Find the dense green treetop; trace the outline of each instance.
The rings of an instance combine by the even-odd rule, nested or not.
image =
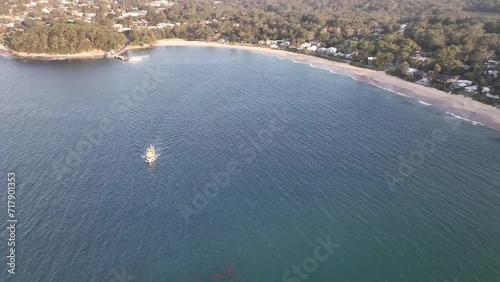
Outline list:
[[[57,24],[52,26],[32,27],[12,34],[7,37],[6,42],[12,50],[21,52],[34,53],[63,54],[69,54],[92,51],[95,50],[108,51],[112,49],[117,49],[125,44],[126,38],[123,34],[96,24],[91,24],[82,23],[78,24]]]

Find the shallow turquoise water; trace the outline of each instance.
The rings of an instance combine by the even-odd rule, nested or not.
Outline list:
[[[151,54],[151,60],[134,63],[109,60],[58,62],[26,62],[4,59],[0,60],[0,174],[5,185],[8,171],[15,171],[17,182],[17,269],[15,277],[7,276],[5,262],[1,282],[6,276],[13,281],[211,281],[231,281],[226,268],[231,265],[240,281],[499,281],[500,277],[500,204],[500,132],[459,120],[436,109],[341,75],[286,60],[235,50],[176,47],[137,52]],[[154,168],[148,168],[141,156],[151,142],[162,152]],[[323,247],[318,255],[329,255],[321,262],[314,252],[328,237],[335,246],[331,253]],[[0,233],[2,253],[7,253],[7,233],[4,227]],[[1,216],[5,223],[8,217],[4,211]],[[301,274],[292,266],[301,266]],[[7,206],[4,196],[0,205]]]

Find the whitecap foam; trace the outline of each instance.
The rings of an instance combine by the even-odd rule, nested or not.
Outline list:
[[[343,74],[345,75],[353,79],[354,80],[359,81],[361,80],[357,78],[352,75],[345,73]]]
[[[427,106],[433,105],[432,104],[424,102],[424,101],[419,100],[419,104],[420,103]]]
[[[448,114],[458,119],[470,122],[471,123],[474,125],[480,125],[485,126],[485,124],[475,121],[465,118],[450,112],[445,112]]]
[[[317,68],[315,69],[327,70],[331,70],[329,68],[325,68],[318,66],[316,66],[312,63],[310,63],[310,67]]]
[[[410,99],[410,97],[404,94],[388,88],[383,87],[372,82],[370,82],[368,83],[378,88],[382,89],[386,91],[392,92],[405,97],[409,97]]]

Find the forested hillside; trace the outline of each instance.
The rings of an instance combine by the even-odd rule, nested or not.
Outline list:
[[[119,48],[126,42],[126,37],[122,34],[101,26],[93,24],[58,24],[51,26],[37,27],[29,28],[19,32],[14,33],[7,37],[7,42],[12,49],[22,52],[35,53],[63,54],[85,52],[95,50],[99,50],[106,51]]]

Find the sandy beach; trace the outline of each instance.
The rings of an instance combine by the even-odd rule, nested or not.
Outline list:
[[[361,68],[350,65],[346,63],[336,62],[313,56],[302,54],[294,53],[282,50],[246,45],[238,45],[222,44],[214,42],[188,41],[177,39],[165,39],[149,45],[141,46],[130,46],[124,49],[121,53],[131,50],[158,47],[206,47],[225,48],[243,50],[251,52],[279,56],[280,58],[292,60],[298,63],[302,63],[316,66],[343,75],[348,75],[354,79],[366,82],[395,93],[416,99],[447,112],[459,116],[461,119],[485,125],[500,131],[500,109],[473,100],[464,96],[451,94],[429,87],[410,82],[388,75],[384,72]],[[94,52],[69,55],[27,54],[20,53],[14,54],[14,56],[27,57],[34,59],[64,59],[102,58],[104,53]]]
[[[495,107],[478,102],[464,96],[451,94],[429,87],[406,81],[396,77],[388,75],[384,72],[361,68],[350,65],[346,63],[334,62],[329,60],[308,55],[289,52],[287,51],[253,46],[222,44],[211,42],[188,41],[176,39],[169,39],[159,41],[152,45],[140,47],[134,45],[126,50],[156,47],[173,47],[178,46],[211,47],[244,50],[256,53],[260,53],[279,56],[280,58],[292,60],[296,62],[307,64],[312,64],[317,67],[332,71],[341,75],[348,75],[354,79],[366,82],[395,93],[419,100],[424,103],[460,117],[461,119],[485,125],[500,131],[500,109]]]

